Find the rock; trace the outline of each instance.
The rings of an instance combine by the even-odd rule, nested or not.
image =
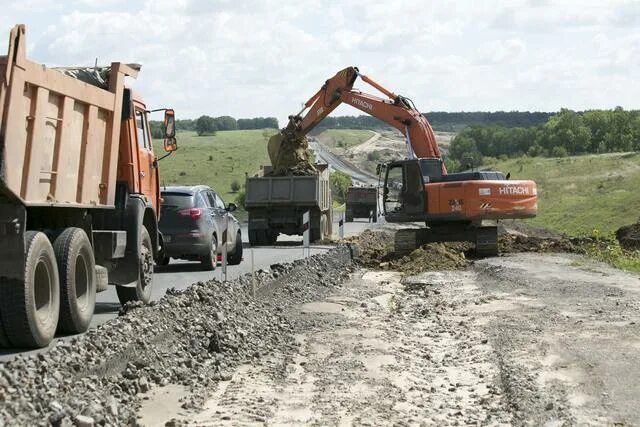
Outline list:
[[[95,423],[93,418],[88,416],[81,415],[77,415],[75,418],[74,422],[75,426],[80,427],[93,427]]]
[[[150,389],[150,387],[146,377],[141,377],[138,381],[138,385],[141,393],[147,393]]]

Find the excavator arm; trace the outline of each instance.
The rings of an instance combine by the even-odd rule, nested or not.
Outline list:
[[[282,133],[285,139],[301,139],[342,103],[348,104],[368,114],[381,120],[400,131],[405,137],[407,144],[407,154],[409,158],[441,158],[441,154],[436,142],[435,135],[428,121],[415,107],[409,99],[391,92],[370,78],[360,73],[357,67],[347,67],[325,82],[318,92],[311,97],[305,104],[304,108],[297,114],[289,117],[289,123]],[[385,98],[361,92],[352,88],[358,77],[386,96]],[[447,173],[443,165],[443,173]]]

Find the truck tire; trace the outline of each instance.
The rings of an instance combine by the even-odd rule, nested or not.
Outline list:
[[[234,251],[228,254],[228,265],[236,265],[240,264],[242,260],[243,248],[242,240],[240,231],[238,231],[236,238],[235,244]]]
[[[353,213],[351,210],[346,210],[345,213],[345,222],[353,222],[354,218]]]
[[[165,266],[169,265],[170,261],[170,257],[163,256],[156,260],[156,264],[159,266]]]
[[[79,228],[71,227],[64,230],[56,239],[53,246],[57,261],[60,286],[60,309],[58,325],[58,331],[64,333],[75,334],[84,332],[88,329],[94,313],[96,296],[96,284],[95,261],[91,244],[85,232]]]
[[[248,232],[249,242],[251,246],[257,246],[259,245],[258,240],[258,235],[256,231],[254,230],[249,230]]]
[[[9,342],[15,347],[32,348],[47,346],[54,337],[58,322],[60,303],[60,291],[58,271],[53,247],[45,234],[37,231],[26,231],[25,236],[25,268],[24,281],[3,279],[0,285],[0,311],[5,333]]]
[[[0,348],[9,348],[10,344],[5,332],[4,333],[4,328],[2,324],[1,317],[0,320]],[[2,286],[2,283],[0,283],[0,286]]]
[[[373,211],[372,222],[376,223],[378,219],[378,215],[377,208],[374,208]]]
[[[200,259],[203,269],[207,271],[212,271],[216,269],[217,263],[217,239],[215,235],[213,235],[211,240],[208,254],[202,256]]]
[[[328,230],[328,218],[327,214],[322,214],[320,221],[320,226],[321,240],[329,239],[330,238]]]
[[[139,272],[135,287],[116,286],[116,290],[120,303],[123,305],[131,301],[140,301],[146,304],[150,302],[153,280],[153,249],[151,239],[146,227],[142,226],[141,238],[140,259],[138,263],[138,268]]]
[[[102,292],[108,290],[108,270],[104,267],[96,265],[95,269],[96,275],[96,292]]]
[[[277,241],[279,234],[278,232],[274,232],[268,233],[270,232],[265,232],[265,234],[266,244],[271,245],[275,245]]]

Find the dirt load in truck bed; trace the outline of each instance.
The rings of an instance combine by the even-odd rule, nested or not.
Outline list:
[[[268,176],[305,176],[317,174],[316,168],[311,164],[308,141],[305,136],[296,137],[288,133],[284,133],[280,132],[269,139],[268,146],[268,152],[273,168]]]

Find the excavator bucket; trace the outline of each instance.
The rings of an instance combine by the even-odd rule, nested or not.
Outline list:
[[[267,146],[268,154],[272,165],[275,169],[276,163],[277,165],[278,154],[283,141],[284,137],[281,133],[277,133],[272,136],[269,140]]]
[[[270,138],[267,145],[268,152],[273,168],[271,176],[290,175],[312,175],[318,172],[310,161],[310,155],[308,151],[308,142],[305,136],[296,136],[292,133],[278,133]]]

